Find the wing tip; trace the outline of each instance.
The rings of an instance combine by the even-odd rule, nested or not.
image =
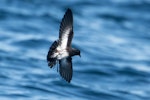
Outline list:
[[[65,15],[67,15],[68,13],[68,15],[72,16],[72,10],[69,8],[68,8]]]
[[[68,7],[66,12],[72,12],[70,8],[69,9]]]
[[[71,79],[69,79],[62,77],[66,82],[70,83],[71,81]]]
[[[67,82],[70,83],[72,79],[72,74],[64,72],[65,71],[60,71],[60,75],[62,78],[63,79]]]

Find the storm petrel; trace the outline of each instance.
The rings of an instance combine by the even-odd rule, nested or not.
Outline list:
[[[49,49],[47,56],[47,59],[48,65],[51,69],[54,65],[56,65],[57,62],[59,62],[59,72],[62,78],[64,78],[67,82],[71,83],[70,82],[72,78],[73,73],[72,62],[72,56],[79,55],[80,57],[80,50],[76,49],[71,47],[71,44],[73,36],[73,18],[72,11],[69,9],[68,8],[64,16],[60,25],[59,35],[59,39],[53,42],[50,48]]]

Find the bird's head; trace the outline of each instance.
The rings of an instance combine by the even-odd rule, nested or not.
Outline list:
[[[77,55],[81,57],[80,50],[76,49],[73,49],[72,54],[72,56]]]

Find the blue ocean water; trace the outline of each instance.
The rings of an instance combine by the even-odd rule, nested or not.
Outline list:
[[[150,100],[150,0],[77,0],[53,0],[1,0],[0,3],[0,100]],[[73,46],[81,50],[81,57],[73,57],[73,78],[70,84],[66,82],[62,79],[57,71],[57,67],[50,69],[47,65],[46,56],[49,48],[53,41],[58,38],[59,28],[60,22],[67,8],[72,9],[74,18],[74,31]]]

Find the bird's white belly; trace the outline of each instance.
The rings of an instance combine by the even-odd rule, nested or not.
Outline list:
[[[65,58],[69,56],[68,52],[61,52],[57,55],[57,59],[60,59],[58,60]]]
[[[53,53],[54,54],[50,57],[55,58],[56,58],[60,60],[61,59],[68,57],[69,55],[67,51],[68,50],[63,49],[65,50],[63,50],[59,48],[57,48],[57,52]]]

